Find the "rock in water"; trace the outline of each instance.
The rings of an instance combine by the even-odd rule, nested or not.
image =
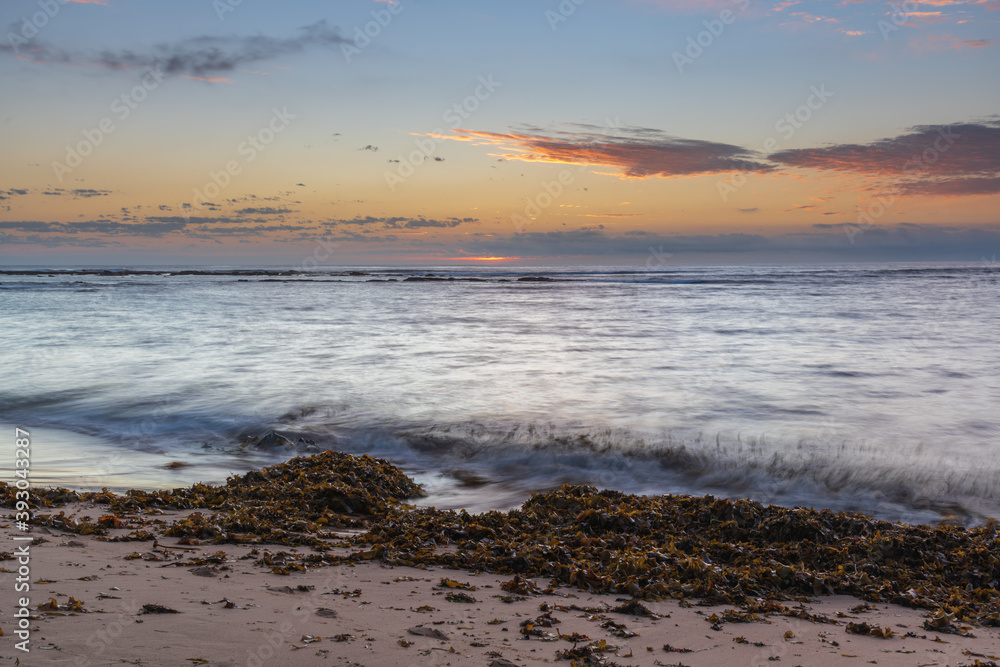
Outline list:
[[[291,440],[279,434],[272,430],[248,442],[246,448],[271,450],[281,448],[290,450],[295,448],[295,443]]]

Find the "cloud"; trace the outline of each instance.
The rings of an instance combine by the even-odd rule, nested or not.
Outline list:
[[[905,183],[898,185],[901,194],[951,197],[956,196],[981,195],[990,195],[1000,193],[1000,177],[977,177],[948,179],[932,181]]]
[[[947,125],[928,125],[911,128],[907,133],[865,144],[838,144],[826,147],[785,150],[769,155],[770,159],[790,167],[848,172],[887,178],[904,194],[917,194],[951,196],[996,193],[1000,172],[1000,120],[990,120],[982,122]]]
[[[900,175],[912,173],[913,162],[919,162],[920,171],[936,174],[975,173],[1000,171],[1000,121],[992,120],[987,122],[946,125],[928,125],[911,128],[908,133],[863,144],[838,144],[821,148],[793,149],[771,153],[770,160],[792,167],[833,170],[882,175]],[[933,159],[924,159],[935,152]]]
[[[976,49],[983,48],[992,45],[993,41],[989,39],[962,39],[949,35],[943,35],[939,36],[930,36],[923,38],[914,38],[910,40],[910,46],[917,51],[934,51],[953,50]]]
[[[71,52],[54,47],[36,46],[32,48],[32,60],[43,62],[92,64],[115,70],[159,66],[168,74],[184,75],[205,80],[218,80],[217,74],[232,72],[248,64],[302,52],[310,46],[332,46],[351,42],[323,20],[299,29],[296,36],[284,38],[276,38],[263,35],[247,36],[202,36],[185,39],[174,43],[160,44],[141,50],[121,50],[105,49],[95,53]],[[0,51],[14,52],[14,46],[2,44]]]
[[[443,220],[439,220],[419,218],[407,221],[403,226],[406,228],[452,228],[462,224],[463,220],[456,218],[450,218]]]
[[[281,224],[283,225],[263,226],[237,225],[220,227],[211,227],[203,226],[186,229],[184,235],[212,239],[223,236],[258,235],[262,233],[302,231],[315,229],[306,225],[293,225]]]
[[[85,188],[80,188],[71,190],[72,194],[78,197],[90,198],[93,197],[106,196],[110,195],[112,191],[108,190],[100,190]]]
[[[347,225],[365,227],[373,227],[378,226],[382,229],[408,229],[431,228],[452,228],[464,223],[478,223],[480,219],[468,217],[462,218],[452,217],[441,220],[431,219],[426,219],[422,217],[413,218],[401,217],[380,217],[366,216],[349,219],[332,219],[322,222],[323,226],[330,227],[337,227]]]
[[[395,225],[406,220],[406,218],[398,217],[393,217],[389,218],[381,217],[366,216],[364,217],[358,217],[351,219],[335,219],[324,222],[324,226],[356,225],[361,226],[365,226],[379,224],[390,224]]]
[[[945,15],[943,12],[937,11],[931,12],[906,12],[905,16],[907,20],[917,20],[930,23],[938,22],[942,21]]]
[[[640,231],[615,236],[593,229],[558,232],[530,232],[476,241],[473,245],[463,240],[463,248],[473,255],[494,256],[545,257],[586,260],[592,258],[618,257],[636,262],[640,267],[653,250],[661,257],[671,253],[677,260],[716,257],[734,262],[735,258],[772,259],[809,257],[839,261],[861,261],[875,258],[914,259],[975,259],[981,256],[983,247],[1000,247],[1000,228],[984,229],[905,225],[871,228],[851,243],[842,224],[816,223],[814,232],[790,233],[771,235],[737,233],[690,235],[666,235]]]
[[[730,144],[674,137],[656,129],[636,127],[615,128],[616,135],[607,134],[607,129],[591,125],[574,124],[571,131],[532,128],[524,131],[497,133],[456,128],[453,135],[435,135],[443,138],[499,146],[508,151],[503,157],[520,161],[609,166],[630,177],[675,177],[738,171],[767,172],[775,168],[754,151]]]
[[[189,224],[185,221],[162,221],[139,223],[124,223],[107,220],[68,222],[16,221],[0,222],[0,229],[36,233],[55,233],[63,235],[88,234],[150,236],[161,236],[168,233],[182,230]]]
[[[201,225],[220,222],[223,223],[236,222],[243,223],[248,221],[235,218],[229,218],[221,217],[217,218],[193,215],[186,217],[182,215],[152,215],[145,219],[154,221],[152,222],[175,223],[180,223],[192,225]]]
[[[149,216],[141,222],[125,222],[102,218],[94,220],[68,222],[54,221],[0,221],[0,230],[16,231],[38,235],[44,234],[46,238],[65,238],[88,234],[108,236],[158,237],[178,232],[196,238],[211,238],[252,234],[315,230],[311,225],[268,225],[266,219],[258,219],[194,216]],[[254,227],[246,223],[260,222]]]
[[[122,243],[105,239],[83,238],[60,236],[50,236],[28,235],[24,236],[8,235],[3,237],[3,243],[9,245],[25,245],[40,246],[50,248],[64,246],[99,248],[108,247],[123,247]]]
[[[278,215],[292,213],[296,211],[286,208],[264,207],[248,207],[237,210],[236,213],[240,215],[252,214],[263,215]]]

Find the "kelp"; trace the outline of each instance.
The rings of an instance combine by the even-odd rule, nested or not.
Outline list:
[[[198,485],[176,490],[80,493],[63,489],[31,490],[37,507],[54,507],[77,499],[107,506],[96,522],[59,515],[39,515],[37,523],[81,534],[99,535],[124,526],[138,536],[155,532],[192,544],[200,541],[313,546],[316,554],[254,554],[257,564],[284,575],[306,568],[372,560],[389,565],[438,566],[514,577],[501,586],[511,601],[540,591],[533,578],[549,579],[549,588],[568,585],[592,592],[628,595],[622,609],[604,608],[601,612],[642,613],[638,600],[674,599],[690,607],[689,599],[741,607],[743,611],[722,612],[719,622],[738,622],[780,614],[829,624],[836,621],[780,605],[781,600],[805,601],[826,594],[847,594],[870,603],[894,603],[935,613],[927,630],[965,632],[963,624],[1000,625],[1000,548],[996,521],[971,529],[952,526],[903,525],[856,514],[763,505],[756,501],[670,495],[648,497],[573,485],[534,495],[517,510],[476,514],[403,506],[400,502],[422,494],[421,488],[390,463],[371,457],[325,452],[229,478],[225,486]],[[195,509],[194,514],[173,520],[154,516],[165,509]],[[0,502],[11,505],[14,488],[0,482]],[[331,532],[336,527],[367,527],[367,532],[350,535]],[[328,550],[333,542],[353,548],[350,553],[335,556]],[[447,577],[442,586],[460,592],[463,586]],[[850,611],[861,614],[871,606],[859,605]]]
[[[871,625],[865,622],[859,623],[848,623],[846,627],[846,632],[853,634],[866,635],[887,639],[897,636],[897,633],[887,626],[886,628],[876,625]]]
[[[83,607],[83,602],[71,596],[65,604],[61,604],[54,598],[50,597],[47,602],[37,604],[37,609],[47,615],[64,615],[67,613],[89,613],[89,611]]]
[[[463,512],[393,509],[353,542],[381,550],[379,558],[387,564],[436,565],[522,577],[549,577],[552,586],[569,585],[595,592],[624,594],[646,600],[698,598],[710,604],[763,605],[763,613],[786,613],[826,623],[830,621],[766,605],[767,601],[802,600],[824,594],[848,594],[870,602],[887,602],[950,613],[963,622],[996,625],[1000,608],[1000,548],[995,521],[971,530],[953,526],[911,526],[879,520],[863,515],[801,508],[769,507],[754,501],[668,495],[645,497],[569,484],[560,489],[534,495],[519,509],[473,515]],[[487,530],[492,538],[474,537]]]
[[[61,512],[57,515],[39,514],[32,522],[83,535],[107,535],[110,529],[150,523],[137,518],[139,514],[169,510],[202,510],[174,522],[161,531],[164,536],[210,540],[214,543],[259,543],[326,547],[329,529],[363,527],[371,517],[385,514],[389,508],[403,500],[423,495],[422,488],[385,460],[330,451],[319,454],[294,458],[284,463],[228,478],[226,485],[195,484],[188,488],[155,491],[131,490],[119,495],[105,489],[99,492],[79,492],[62,489],[31,489],[32,509],[61,506],[71,502],[90,502],[108,507],[111,511],[94,522],[74,519]],[[15,506],[15,487],[0,481],[0,505]],[[119,515],[132,515],[131,524]],[[137,532],[132,539],[141,539],[143,532]]]

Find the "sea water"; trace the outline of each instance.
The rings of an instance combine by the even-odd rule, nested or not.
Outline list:
[[[11,434],[15,425],[33,431],[32,483],[85,488],[174,487],[224,478],[292,455],[243,447],[248,437],[273,429],[292,439],[301,453],[329,448],[390,458],[427,487],[426,504],[475,510],[514,507],[533,492],[575,482],[646,494],[675,492],[756,498],[765,502],[859,511],[911,522],[955,520],[969,524],[1000,515],[1000,272],[993,262],[954,264],[665,267],[410,268],[362,267],[301,272],[223,267],[192,271],[176,267],[0,272],[0,425]]]

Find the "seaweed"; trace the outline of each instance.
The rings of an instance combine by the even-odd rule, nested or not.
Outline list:
[[[627,594],[641,600],[700,599],[709,604],[743,605],[750,613],[795,615],[817,622],[830,622],[802,610],[790,612],[776,601],[846,593],[871,603],[892,603],[931,611],[946,607],[967,623],[1000,624],[1000,553],[995,522],[971,530],[953,526],[910,526],[850,513],[763,505],[756,501],[670,495],[647,497],[569,484],[557,490],[535,494],[517,510],[478,514],[392,507],[384,518],[374,520],[368,532],[350,540],[381,550],[378,558],[388,565],[435,565],[521,577],[549,577],[552,586],[569,585],[593,592]],[[495,539],[475,539],[469,526],[490,530]]]
[[[864,621],[860,623],[848,623],[846,627],[846,632],[853,634],[866,635],[887,639],[898,636],[897,633],[888,627],[883,628],[877,625],[870,625]]]
[[[150,603],[152,604],[144,604],[138,614],[139,615],[154,614],[175,614],[182,613],[177,610],[162,605]]]
[[[648,497],[572,485],[534,495],[517,510],[476,514],[406,506],[401,503],[424,492],[387,460],[328,451],[228,478],[225,485],[198,484],[175,490],[80,493],[64,489],[32,489],[35,507],[55,507],[79,500],[108,507],[97,520],[48,514],[36,516],[36,523],[79,534],[106,536],[110,530],[132,530],[127,536],[102,537],[111,540],[144,539],[155,534],[179,538],[180,543],[243,543],[314,547],[313,554],[251,552],[256,564],[283,575],[309,568],[367,561],[418,567],[435,566],[514,577],[501,585],[507,602],[540,592],[534,578],[548,579],[547,592],[558,586],[630,596],[621,606],[592,611],[649,615],[639,601],[673,599],[686,608],[691,600],[742,607],[724,611],[712,623],[756,621],[777,614],[824,623],[837,621],[780,603],[831,594],[848,594],[865,602],[851,609],[855,615],[873,609],[874,603],[892,603],[929,611],[925,629],[962,635],[972,625],[1000,626],[1000,541],[995,520],[971,529],[947,525],[902,525],[858,514],[764,505],[756,501],[670,495]],[[441,583],[455,602],[475,588],[446,577]],[[195,510],[188,516],[169,521],[156,516],[166,509]],[[14,502],[14,487],[0,481],[0,505]],[[343,555],[330,553],[334,543],[353,549]],[[163,559],[153,551],[125,558]],[[332,532],[339,528],[367,528],[348,535]]]

